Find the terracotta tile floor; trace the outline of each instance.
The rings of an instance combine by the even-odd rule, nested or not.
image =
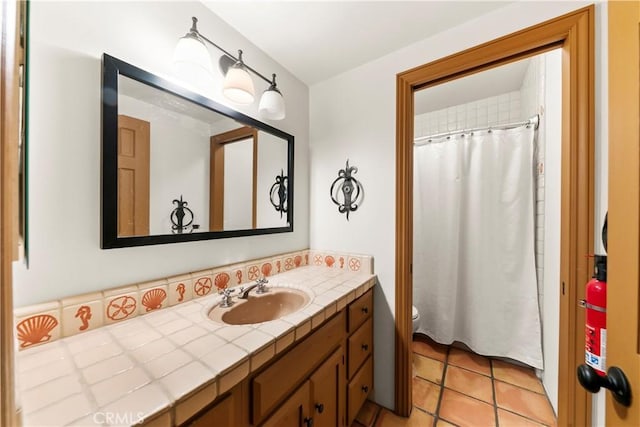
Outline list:
[[[556,417],[540,382],[532,369],[485,357],[453,347],[441,345],[422,335],[416,335],[413,342],[414,364],[413,393],[413,409],[410,418],[402,418],[370,401],[366,403],[351,427],[413,427],[472,426],[527,427],[556,426]]]

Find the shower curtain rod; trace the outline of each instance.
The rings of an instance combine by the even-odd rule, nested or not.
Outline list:
[[[438,139],[444,137],[450,137],[451,135],[477,132],[486,130],[503,129],[510,129],[522,126],[528,126],[533,125],[535,130],[539,127],[540,116],[537,114],[525,121],[516,122],[499,125],[473,128],[469,129],[452,131],[414,138],[414,145],[423,145],[431,142],[435,139]]]

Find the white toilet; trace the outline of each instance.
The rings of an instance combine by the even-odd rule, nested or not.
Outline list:
[[[416,307],[414,306],[412,306],[412,316],[413,328],[413,332],[414,334],[417,330],[419,325],[419,320],[420,316],[418,311]]]

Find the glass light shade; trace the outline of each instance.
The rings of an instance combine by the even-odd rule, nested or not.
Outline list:
[[[236,64],[228,69],[223,86],[223,93],[225,97],[233,102],[240,104],[251,104],[255,98],[254,96],[255,92],[253,82],[248,72],[240,65]]]
[[[272,89],[267,89],[262,96],[259,105],[259,114],[266,119],[277,120],[281,120],[285,118],[285,105],[283,97],[279,91]]]
[[[202,41],[192,36],[187,36],[180,38],[176,46],[173,57],[173,64],[174,72],[180,79],[189,84],[203,89],[209,87],[213,84],[213,68],[210,56],[206,47]]]

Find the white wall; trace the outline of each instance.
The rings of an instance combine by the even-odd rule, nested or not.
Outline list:
[[[545,54],[543,63],[544,93],[544,112],[542,116],[540,133],[545,137],[544,152],[539,159],[543,166],[543,172],[538,179],[540,190],[544,196],[542,207],[544,213],[543,236],[544,247],[542,268],[543,289],[541,293],[541,301],[543,328],[543,346],[544,368],[542,375],[543,385],[557,415],[559,353],[560,265],[561,161],[561,131],[562,127],[561,82],[562,70],[561,51],[557,50]]]
[[[223,230],[234,230],[251,229],[253,220],[253,138],[249,138],[224,145],[224,195]]]
[[[287,212],[280,213],[276,211],[270,200],[270,191],[272,186],[275,182],[276,177],[283,171],[285,178],[287,175],[287,141],[273,135],[260,131],[258,134],[258,141],[257,194],[256,198],[257,224],[257,228],[278,227],[285,227],[287,224]],[[274,201],[278,203],[277,193],[274,197]]]
[[[374,333],[377,344],[375,352],[375,401],[387,407],[394,408],[394,358],[392,349],[395,337],[394,321],[395,293],[394,273],[395,253],[395,86],[397,73],[561,15],[589,4],[585,2],[516,2],[464,24],[414,44],[325,81],[312,86],[310,91],[311,213],[310,239],[312,247],[368,253],[373,254],[380,285],[376,289],[376,310]],[[328,195],[328,188],[347,158],[359,169],[358,176],[365,188],[366,200],[359,210],[352,214],[349,221],[336,211]],[[607,65],[596,59],[598,70]]]
[[[308,223],[308,90],[305,85],[251,44],[201,4],[189,2],[37,2],[30,5],[29,106],[29,269],[21,263],[15,264],[14,291],[16,307],[83,293],[134,283],[229,263],[309,247]],[[100,249],[101,56],[104,52],[165,78],[171,78],[171,59],[177,39],[189,30],[192,15],[198,17],[201,32],[230,51],[242,48],[248,64],[264,73],[277,73],[279,85],[287,103],[287,119],[271,124],[295,136],[295,216],[293,233],[105,250]],[[257,118],[257,104],[245,107],[231,107]],[[266,89],[255,79],[257,94]],[[227,103],[220,95],[215,94],[215,101]]]

